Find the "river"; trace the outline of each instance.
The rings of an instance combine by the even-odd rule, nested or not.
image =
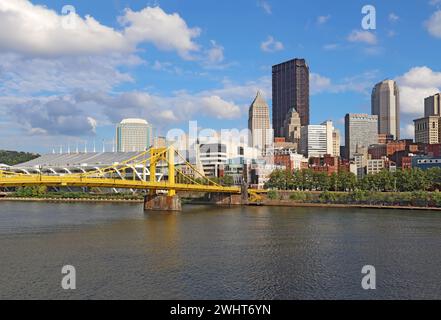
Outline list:
[[[0,299],[302,299],[441,299],[441,214],[437,212],[387,210],[255,207],[240,207],[226,208],[199,206],[184,206],[183,213],[157,214],[144,214],[141,204],[72,204],[0,202]],[[65,291],[61,286],[63,265],[73,265],[76,271],[76,290]],[[376,268],[376,290],[362,290],[362,267],[370,264]]]

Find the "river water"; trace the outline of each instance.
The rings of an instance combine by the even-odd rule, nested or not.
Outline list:
[[[5,299],[286,299],[441,299],[441,213],[419,211],[254,207],[219,208],[200,206],[184,206],[184,212],[177,214],[144,214],[141,204],[68,204],[0,202],[0,298]],[[63,265],[73,265],[76,271],[76,290],[66,291],[61,286]],[[376,268],[376,290],[362,290],[362,267],[369,264]]]

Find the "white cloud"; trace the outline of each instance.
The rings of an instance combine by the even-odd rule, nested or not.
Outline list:
[[[440,91],[441,85],[441,72],[436,72],[425,66],[421,67],[416,67],[411,69],[403,75],[396,78],[396,80],[400,88],[400,97],[401,111],[406,114],[421,116],[424,112],[424,99]]]
[[[96,90],[111,90],[111,88],[125,82],[132,82],[133,80],[129,74],[118,71],[116,66],[129,65],[136,65],[143,62],[136,57],[128,56],[113,56],[65,57],[60,57],[51,59],[35,58],[28,58],[13,54],[0,54],[0,94],[34,94],[44,92],[54,93],[52,92],[65,93],[75,89],[92,87]]]
[[[159,7],[147,7],[140,11],[136,12],[129,9],[126,10],[124,16],[119,18],[119,22],[126,27],[123,33],[128,42],[135,44],[145,42],[152,43],[158,48],[162,50],[171,51],[176,50],[184,58],[190,58],[191,51],[199,51],[199,46],[192,40],[200,35],[201,31],[199,28],[189,28],[184,20],[176,13],[168,14]]]
[[[323,46],[324,49],[328,51],[334,50],[338,49],[339,45],[335,43],[330,43],[332,44],[327,44]]]
[[[2,0],[0,4],[0,51],[16,53],[33,56],[50,56],[92,54],[106,54],[110,52],[133,52],[140,43],[151,43],[161,50],[177,51],[180,56],[187,59],[191,58],[191,52],[198,51],[199,47],[194,41],[200,34],[200,28],[190,28],[182,18],[176,13],[168,14],[159,7],[147,7],[137,12],[128,9],[119,20],[124,29],[119,31],[107,26],[103,25],[89,15],[83,18],[72,11],[67,17],[60,14],[43,6],[33,4],[27,0]],[[69,19],[69,27],[66,27],[66,19]]]
[[[275,40],[272,36],[268,36],[267,40],[261,43],[261,50],[265,52],[273,52],[280,51],[284,49],[284,46],[282,42]]]
[[[211,45],[211,48],[206,51],[206,58],[205,63],[209,65],[219,64],[219,63],[223,62],[225,58],[224,55],[224,47],[223,47],[215,42],[217,41],[212,40],[210,41]]]
[[[441,10],[437,10],[425,23],[425,25],[429,33],[433,36],[439,38],[441,38]]]
[[[365,43],[370,45],[374,45],[378,43],[376,35],[371,32],[367,31],[353,30],[349,36],[347,38],[348,41],[353,42],[358,42]]]
[[[441,72],[436,72],[426,66],[420,67],[415,67],[411,69],[403,75],[397,78],[400,84],[412,87],[420,88],[437,87],[441,87]]]
[[[317,17],[317,24],[321,25],[326,23],[330,20],[331,16],[332,15],[327,15],[325,16],[321,16]]]
[[[311,73],[310,78],[310,90],[311,94],[317,94],[325,92],[333,93],[355,92],[367,95],[371,89],[375,81],[378,72],[376,70],[372,71],[369,71],[362,74],[350,77],[346,77],[339,82],[335,83],[329,78],[325,76],[314,73]]]
[[[263,9],[265,13],[270,14],[272,14],[272,10],[271,6],[267,1],[263,0],[259,0],[257,4],[258,6],[259,7]]]
[[[68,98],[64,97],[55,97],[53,98],[33,98],[11,107],[14,120],[24,128],[29,134],[36,135],[49,135],[80,136],[94,135],[97,124],[96,120],[92,117],[87,115],[84,111]]]
[[[435,6],[439,4],[441,4],[441,0],[430,0],[429,4]]]
[[[332,85],[331,80],[328,78],[315,73],[311,73],[310,76],[310,88],[311,94],[314,94],[322,92],[330,89]]]
[[[400,19],[399,16],[394,13],[390,13],[388,17],[389,21],[393,23],[397,22]]]
[[[402,138],[413,139],[415,135],[415,127],[413,123],[408,123],[410,124],[407,124],[403,127],[401,129],[401,134]]]

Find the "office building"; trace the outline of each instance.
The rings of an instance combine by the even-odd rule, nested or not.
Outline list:
[[[322,157],[326,155],[334,156],[334,144],[333,137],[334,129],[332,121],[327,121],[320,125],[311,125],[305,126],[301,128],[301,138],[300,149],[301,153],[309,158],[314,157]]]
[[[153,127],[145,120],[141,119],[123,119],[120,124],[117,125],[116,134],[117,152],[140,152],[144,151],[148,149],[153,145],[154,141]]]
[[[378,144],[378,116],[374,115],[362,114],[347,114],[345,117],[345,144],[346,156],[348,160],[353,159],[354,154],[356,151],[357,147],[365,147],[367,148],[371,145]]]
[[[436,144],[441,143],[441,129],[440,131],[441,121],[440,107],[441,99],[441,94],[438,94],[425,98],[424,105],[424,117],[419,119],[414,120],[415,132],[415,143]]]
[[[441,98],[441,94],[439,92],[438,94],[425,98],[425,117],[436,116],[441,116],[440,111]]]
[[[249,115],[248,126],[250,133],[250,142],[252,147],[262,150],[264,152],[268,147],[272,145],[273,140],[273,136],[270,121],[269,108],[260,91],[259,91],[249,109]]]
[[[309,67],[304,59],[295,59],[276,65],[272,66],[272,93],[273,113],[272,111],[274,134],[277,137],[284,137],[283,127],[290,108],[294,108],[299,114],[302,126],[306,126],[310,124],[309,103]]]
[[[369,159],[368,161],[367,159],[367,164],[366,171],[367,175],[373,175],[378,174],[386,168],[386,163],[384,159]]]
[[[378,116],[378,134],[383,134],[393,136],[395,140],[400,140],[400,101],[399,88],[395,81],[391,80],[386,80],[377,84],[374,88],[372,92],[371,102],[372,106],[372,114]]]
[[[287,142],[289,142],[294,143],[298,145],[300,143],[301,131],[301,120],[298,112],[296,112],[294,108],[291,108],[284,123],[284,136]]]
[[[420,119],[414,120],[415,132],[415,142],[417,143],[432,144],[436,144],[440,143],[440,124],[441,118],[438,116],[431,116],[425,117]]]
[[[341,142],[341,137],[340,132],[338,129],[334,129],[333,134],[333,156],[336,157],[340,157],[341,153],[340,154]]]

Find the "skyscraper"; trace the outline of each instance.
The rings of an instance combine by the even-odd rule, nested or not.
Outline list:
[[[441,94],[439,93],[432,96],[425,98],[425,117],[436,116],[441,116],[440,110],[441,104]]]
[[[290,109],[293,108],[298,112],[300,117],[302,126],[306,126],[310,124],[309,103],[309,68],[305,60],[306,59],[295,59],[273,66],[272,69],[272,81],[273,123],[274,133],[276,137],[283,137],[284,135],[283,129],[284,123]]]
[[[353,159],[357,149],[363,147],[367,148],[371,145],[378,143],[378,115],[358,114],[347,114],[345,117],[345,145],[346,155],[347,159]]]
[[[250,131],[251,137],[251,146],[259,149],[265,151],[268,146],[272,145],[273,140],[273,136],[271,128],[270,121],[269,108],[260,91],[259,91],[256,96],[249,109],[249,114],[248,127]]]
[[[441,139],[441,132],[440,128],[441,124],[441,109],[440,111],[441,103],[441,94],[438,94],[425,98],[425,114],[424,118],[414,120],[415,128],[415,140],[417,143],[436,144],[440,143]]]
[[[300,141],[301,129],[301,122],[299,114],[293,109],[295,108],[291,108],[284,123],[284,134],[286,141],[299,145]]]
[[[400,140],[400,109],[399,88],[395,81],[391,80],[385,80],[375,85],[372,94],[372,114],[378,116],[378,134],[393,135],[395,140]]]
[[[141,119],[124,119],[117,126],[116,132],[117,152],[141,152],[146,150],[152,146],[154,141],[153,129],[151,125],[145,120]]]
[[[334,139],[333,135],[335,131],[332,121],[327,121],[319,125],[310,125],[301,127],[301,132],[300,149],[301,153],[309,158],[312,157],[322,157],[326,155],[334,156]]]

